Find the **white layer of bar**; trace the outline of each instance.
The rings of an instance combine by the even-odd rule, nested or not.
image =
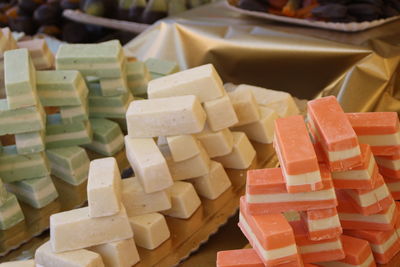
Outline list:
[[[373,156],[371,156],[370,159],[369,164],[367,169],[361,170],[351,170],[340,172],[332,172],[332,178],[335,179],[355,180],[370,180],[372,177],[375,165],[375,161]]]
[[[372,253],[368,256],[368,257],[363,263],[355,265],[338,261],[326,262],[318,263],[319,266],[328,267],[370,267],[374,260]]]
[[[336,250],[342,249],[342,244],[339,238],[337,240],[330,242],[320,244],[304,245],[300,245],[298,246],[300,254],[314,253],[331,251]]]
[[[369,192],[363,194],[359,194],[352,190],[346,190],[349,195],[362,207],[367,207],[374,204],[390,195],[385,183],[379,187]]]
[[[360,143],[372,145],[370,146],[389,146],[400,145],[400,132],[398,132],[394,134],[374,135],[358,135],[358,139]]]
[[[378,155],[375,159],[378,165],[381,166],[385,167],[389,169],[396,170],[400,170],[400,159],[394,160],[386,159],[382,157],[378,157]]]
[[[398,237],[396,231],[390,236],[390,238],[383,243],[381,244],[374,244],[370,242],[369,241],[372,251],[376,253],[383,254],[388,250],[390,249],[393,244],[397,241]]]
[[[356,221],[374,223],[378,223],[382,224],[389,223],[392,221],[393,215],[395,211],[396,206],[393,202],[388,210],[383,214],[380,213],[376,214],[368,215],[368,216],[357,213],[343,213],[339,212],[338,214],[341,221]]]
[[[246,194],[246,199],[248,203],[271,203],[290,202],[313,201],[331,200],[336,198],[335,192],[333,188],[317,191],[309,192],[289,193],[285,193],[263,194]]]
[[[341,226],[338,215],[335,215],[333,216],[321,219],[313,220],[308,220],[307,222],[309,231],[314,231],[325,230],[327,229],[341,227]]]

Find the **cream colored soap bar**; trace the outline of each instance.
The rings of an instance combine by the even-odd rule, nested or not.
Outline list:
[[[238,123],[238,118],[235,112],[235,110],[229,96],[225,95],[222,97],[214,100],[208,101],[203,104],[204,109],[207,115],[207,123],[210,128],[214,131],[218,131],[232,126]]]
[[[281,117],[285,117],[299,114],[299,110],[294,100],[290,94],[285,92],[272,90],[260,87],[252,86],[244,84],[238,86],[235,90],[251,90],[258,104],[259,105],[273,109]]]
[[[155,142],[152,138],[132,138],[126,135],[125,140],[126,153],[128,160],[136,175],[140,180],[144,190],[146,193],[150,193],[166,189],[173,184],[172,178],[167,163]]]
[[[143,188],[137,177],[130,177],[122,180],[122,201],[129,217],[160,211],[167,210],[171,208],[171,204],[170,197],[167,191],[163,190],[151,193],[145,193]]]
[[[50,241],[48,241],[38,248],[35,253],[35,260],[38,265],[45,267],[100,267],[104,267],[104,264],[100,255],[94,252],[84,249],[80,249],[66,252],[58,253],[54,253],[51,246]]]
[[[118,214],[111,216],[94,218],[90,218],[88,207],[76,209],[51,215],[50,220],[50,239],[53,251],[57,253],[67,251],[79,249],[120,240],[132,238],[133,234],[131,230],[125,208],[122,207]]]
[[[200,154],[200,147],[198,141],[191,135],[178,135],[180,136],[175,136],[167,137],[167,141],[172,157],[175,162],[180,162],[194,157]]]
[[[89,248],[88,249],[96,253],[100,254],[104,262],[105,266],[110,267],[131,267],[141,260],[140,259],[136,246],[132,238],[128,239],[100,245]]]
[[[88,199],[89,213],[91,217],[100,217],[113,215],[119,213],[121,206],[121,178],[119,169],[116,160],[112,157],[92,160],[89,169],[89,173],[87,189]]]
[[[147,137],[168,136],[197,133],[201,131],[204,127],[206,115],[200,103],[196,97],[192,95],[183,96],[145,100],[139,100],[131,102],[126,115],[128,131],[128,135],[132,137]]]
[[[219,156],[227,155],[232,151],[233,147],[233,136],[231,131],[227,128],[220,131],[214,132],[210,130],[206,127],[202,132],[195,135],[202,144],[211,158]]]
[[[18,261],[4,262],[0,264],[0,267],[35,267],[35,263],[34,260],[20,260],[22,261]]]
[[[261,117],[259,121],[237,127],[234,128],[235,131],[240,131],[246,133],[246,134],[250,140],[262,143],[269,144],[273,142],[274,132],[274,121],[279,117],[277,113],[272,109],[265,107],[259,106]]]
[[[199,143],[200,150],[200,154],[192,158],[182,161],[178,162],[174,162],[170,154],[168,147],[160,147],[167,161],[168,166],[173,179],[174,180],[183,180],[192,178],[204,175],[208,173],[210,168],[210,159],[207,153],[203,147]]]
[[[244,169],[248,168],[251,164],[256,155],[256,152],[250,142],[245,133],[241,132],[232,132],[234,139],[234,144],[233,149],[231,153],[224,156],[214,158],[214,160],[220,162],[225,168],[240,169]]]
[[[235,112],[238,119],[238,123],[234,126],[239,126],[255,122],[260,119],[260,114],[257,103],[253,94],[251,90],[237,90],[228,93],[229,96],[233,104]]]
[[[172,208],[170,210],[164,211],[162,213],[169,216],[177,218],[186,219],[190,218],[194,212],[198,209],[201,204],[200,198],[198,196],[192,184],[187,182],[176,181],[169,190],[171,197]]]
[[[209,174],[196,178],[189,180],[194,186],[198,195],[213,200],[217,198],[223,193],[231,186],[231,182],[224,168],[220,163],[215,161],[211,161],[211,166]]]
[[[223,96],[224,88],[221,79],[212,64],[207,64],[163,77],[153,80],[148,83],[148,94],[149,98],[160,98],[173,96],[192,95],[196,95],[201,102],[212,100]]]
[[[137,246],[151,250],[155,249],[168,239],[170,236],[170,232],[164,216],[158,213],[151,213],[142,215],[129,218],[130,224],[134,233],[134,239]]]

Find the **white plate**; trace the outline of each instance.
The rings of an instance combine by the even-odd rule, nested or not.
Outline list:
[[[386,19],[381,19],[372,21],[360,22],[341,23],[329,22],[318,21],[296,18],[289,17],[276,15],[264,12],[251,11],[239,8],[229,3],[229,0],[226,0],[225,2],[228,8],[238,13],[260,18],[283,22],[287,23],[300,25],[320,28],[333,30],[347,32],[356,32],[365,30],[373,28],[392,21],[396,20],[400,18],[400,16],[391,17]]]

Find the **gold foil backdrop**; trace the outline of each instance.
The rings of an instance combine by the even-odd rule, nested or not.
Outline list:
[[[288,92],[299,98],[311,99],[323,95],[336,94],[346,112],[381,110],[380,111],[400,111],[400,20],[376,28],[358,33],[347,33],[310,28],[278,23],[239,15],[227,9],[223,1],[187,12],[181,16],[159,22],[126,45],[126,52],[142,60],[153,57],[177,61],[183,69],[207,63],[213,63],[224,81],[238,84],[245,83]]]

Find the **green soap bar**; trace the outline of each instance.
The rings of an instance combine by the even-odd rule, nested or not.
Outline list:
[[[20,206],[14,194],[10,193],[9,192],[7,201],[1,206],[0,207],[0,228],[1,230],[5,230],[10,228],[20,222],[24,220],[24,216]]]
[[[77,146],[71,146],[71,147],[48,149],[46,153],[50,162],[51,169],[51,173],[61,179],[69,183],[74,185],[78,185],[87,179],[88,175],[90,161],[85,149]]]
[[[126,74],[128,81],[135,80],[148,80],[150,77],[150,73],[145,63],[144,62],[136,61],[134,62],[128,62],[126,65]]]
[[[133,96],[129,93],[123,95],[110,97],[97,96],[91,95],[89,97],[89,113],[90,117],[97,118],[124,118],[129,105],[132,100],[133,102]]]
[[[40,177],[46,176],[50,173],[47,159],[44,152],[35,153],[26,155],[18,155],[16,145],[3,147],[3,152],[0,156],[0,177],[7,183]]]
[[[73,106],[68,106],[60,107],[60,114],[62,122],[63,123],[72,123],[81,121],[88,120],[89,116],[88,99],[85,99],[82,104],[83,105]]]
[[[2,181],[2,179],[0,179],[0,206],[3,205],[6,201],[8,197],[8,193]]]
[[[114,96],[124,94],[128,92],[128,86],[125,75],[123,75],[119,78],[105,79],[101,79],[99,83],[100,84],[101,94],[103,96]]]
[[[1,98],[0,103],[0,135],[11,134],[15,134],[42,130],[45,126],[44,114],[40,106],[38,107],[34,106],[12,110],[8,109],[7,100]]]
[[[67,124],[63,124],[60,114],[53,114],[52,116],[48,116],[48,121],[46,129],[46,135],[45,140],[47,148],[52,148],[72,146],[79,145],[87,144],[91,143],[92,139],[92,131],[90,125],[87,121],[83,121],[75,122]]]
[[[151,73],[151,80],[152,80],[166,76],[166,75],[155,73]]]
[[[37,101],[36,92],[35,69],[32,61],[29,55],[29,51],[25,48],[21,49],[11,50],[4,52],[4,58],[5,84],[8,107],[10,109],[18,109],[18,108],[34,106],[38,103]]]
[[[145,61],[145,63],[150,73],[155,74],[164,75],[162,76],[169,75],[175,73],[179,71],[179,67],[177,63],[176,62],[160,59],[152,58],[150,58]]]
[[[45,147],[44,138],[44,132],[43,130],[41,131],[32,132],[17,134],[15,136],[16,146],[18,154],[22,155],[36,153],[43,151],[44,151]]]
[[[119,78],[125,68],[125,59],[122,47],[118,40],[96,44],[64,44],[59,47],[56,56],[56,69],[61,70],[78,70],[85,76],[93,76],[101,78]]]
[[[120,127],[124,134],[128,133],[127,132],[127,125],[126,118],[112,118],[114,119],[109,119],[119,124]]]
[[[43,106],[72,106],[81,105],[83,100],[87,97],[88,91],[85,81],[79,72],[75,70],[59,71],[60,70],[50,71],[36,71],[37,88],[39,97],[41,102]]]
[[[106,119],[91,119],[90,122],[92,126],[93,132],[93,140],[91,144],[85,145],[85,147],[106,156],[111,156],[120,151],[124,146],[124,138],[121,129],[117,123]]]
[[[49,175],[48,176],[38,178],[25,180],[7,184],[8,191],[16,195],[17,198],[35,208],[41,208],[46,206],[58,197],[58,194],[52,180]]]

